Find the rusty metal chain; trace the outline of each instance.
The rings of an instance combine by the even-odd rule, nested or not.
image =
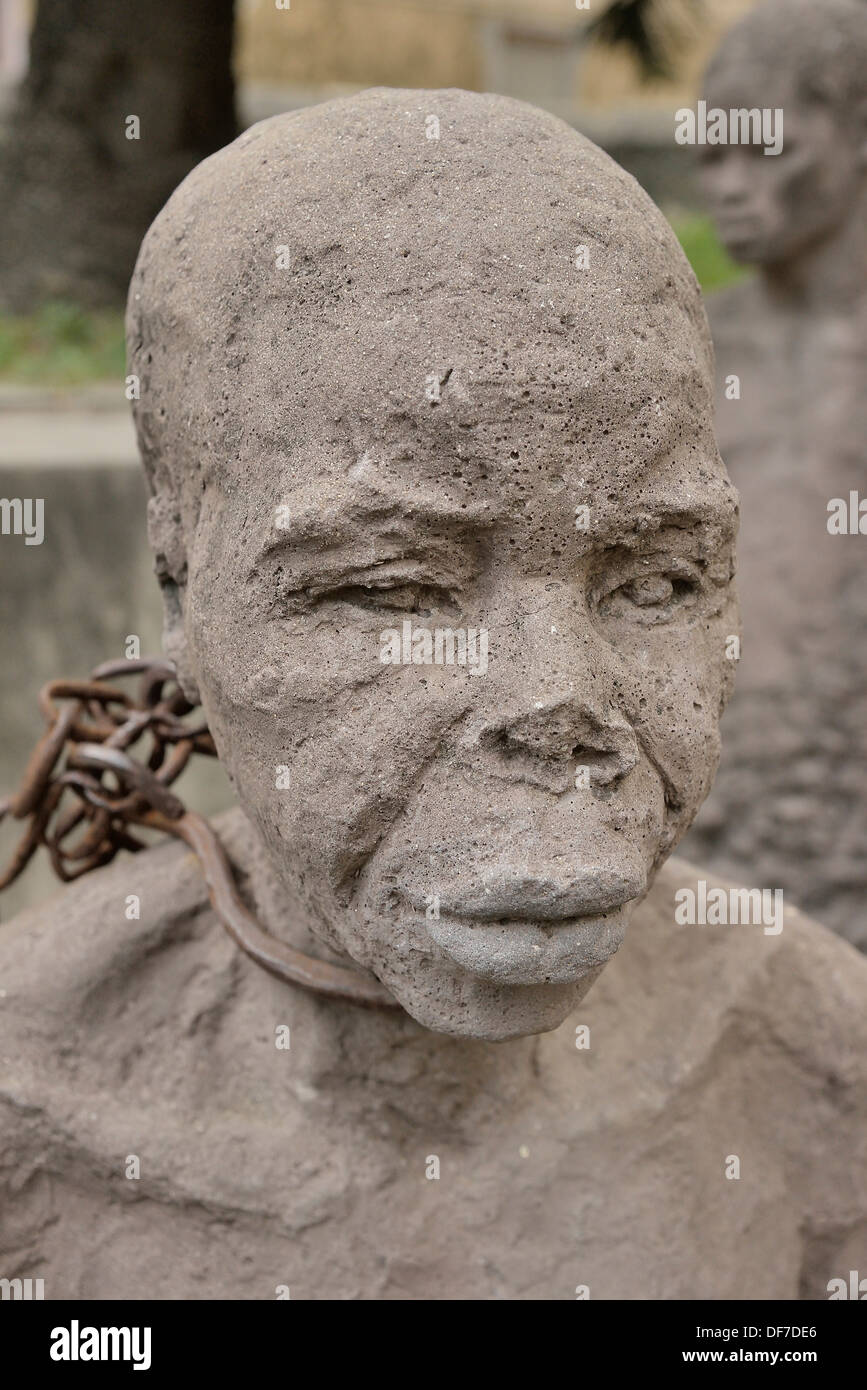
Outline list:
[[[308,956],[265,933],[239,895],[225,850],[206,819],[188,810],[171,788],[194,754],[218,756],[205,722],[187,722],[195,709],[180,690],[173,665],[160,658],[111,661],[97,667],[85,681],[53,680],[41,689],[38,701],[48,728],[33,750],[17,790],[0,802],[0,824],[7,817],[27,823],[7,867],[0,872],[0,892],[17,879],[40,847],[47,850],[57,877],[67,882],[110,862],[121,849],[137,853],[148,846],[130,827],[157,829],[183,840],[198,857],[213,908],[226,930],[244,952],[272,974],[322,994],[367,1005],[392,1006],[396,1003],[374,976]],[[140,674],[137,699],[111,682]],[[146,735],[150,744],[145,761],[134,758],[128,750]]]

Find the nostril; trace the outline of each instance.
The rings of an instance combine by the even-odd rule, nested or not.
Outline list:
[[[620,753],[609,750],[602,750],[577,744],[573,749],[571,755],[576,767],[576,786],[587,783],[594,785],[608,785],[626,773],[629,769],[630,764]],[[580,777],[581,769],[586,769],[585,778]]]
[[[603,751],[579,744],[572,749],[571,755],[574,760],[593,765],[599,760],[612,756],[608,753]]]
[[[571,788],[591,787],[610,790],[634,768],[638,756],[634,737],[625,723],[576,717],[572,709],[565,706],[537,714],[510,719],[478,732],[474,741],[481,752],[492,758],[492,768],[503,774],[546,786],[559,793]],[[574,742],[576,735],[586,740]]]
[[[507,758],[527,751],[525,744],[511,736],[507,729],[497,729],[486,733],[481,741],[483,746],[489,750]]]

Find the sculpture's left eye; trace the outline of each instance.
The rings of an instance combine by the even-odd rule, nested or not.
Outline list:
[[[668,604],[674,596],[674,580],[670,577],[662,575],[655,575],[630,581],[627,585],[622,586],[623,596],[640,607],[648,607]]]
[[[599,600],[598,611],[602,617],[622,618],[647,624],[667,621],[694,604],[700,591],[698,579],[679,573],[659,571],[639,574],[607,591]]]

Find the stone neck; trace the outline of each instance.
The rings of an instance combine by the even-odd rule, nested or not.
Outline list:
[[[447,1036],[422,1027],[401,1008],[380,1008],[324,998],[302,987],[282,982],[258,968],[251,988],[261,992],[263,1008],[272,1013],[276,996],[292,1020],[293,1071],[301,1084],[314,1088],[336,1086],[343,1092],[354,1089],[369,1102],[372,1098],[423,1114],[433,1103],[437,1110],[466,1108],[472,1096],[487,1097],[487,1104],[516,1103],[537,1084],[540,1037],[532,1036],[498,1042]],[[240,869],[242,893],[264,930],[312,956],[348,966],[354,963],[330,950],[306,927],[301,914],[286,908],[285,897],[264,850],[246,818],[238,811],[234,813],[229,849],[236,869]]]
[[[867,182],[848,220],[835,235],[787,260],[764,269],[760,281],[767,306],[771,311],[814,314],[818,318],[829,316],[852,316],[867,298],[867,239],[863,233],[867,214]]]

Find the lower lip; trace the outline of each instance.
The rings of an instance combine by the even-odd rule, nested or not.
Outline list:
[[[425,921],[425,926],[431,938],[443,953],[464,970],[476,977],[497,983],[518,985],[574,983],[609,959],[622,943],[630,904],[626,903],[602,914],[548,923],[522,921],[472,922],[451,917]]]

